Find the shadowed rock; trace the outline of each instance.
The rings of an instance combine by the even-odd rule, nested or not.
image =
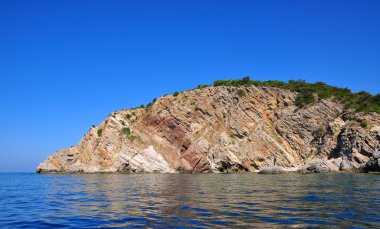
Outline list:
[[[373,155],[370,159],[365,165],[363,170],[365,171],[363,172],[380,172],[380,151],[378,150],[376,150],[373,154]]]

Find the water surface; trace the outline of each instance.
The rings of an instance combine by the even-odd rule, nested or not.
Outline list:
[[[0,226],[7,228],[30,227],[35,228],[74,228],[83,227],[90,228],[119,227],[149,228],[206,227],[250,228],[255,227],[264,228],[302,228],[306,227],[319,228],[380,228],[380,175],[374,174],[317,174],[303,175],[297,174],[275,175],[241,174],[129,174],[54,175],[20,174],[0,174]]]

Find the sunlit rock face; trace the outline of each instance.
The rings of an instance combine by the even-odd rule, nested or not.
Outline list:
[[[53,154],[37,167],[37,172],[42,173],[98,172],[147,173],[168,173],[185,172],[189,173],[218,172],[254,172],[270,166],[280,166],[289,171],[315,172],[352,171],[362,171],[365,163],[369,161],[380,140],[380,115],[376,114],[353,113],[344,109],[342,105],[332,100],[322,100],[301,109],[297,108],[294,103],[297,94],[287,90],[269,87],[229,87],[222,86],[184,91],[177,96],[167,95],[157,99],[152,107],[115,111],[98,126],[90,129],[77,146],[61,150]],[[360,125],[364,121],[369,124],[365,127]]]

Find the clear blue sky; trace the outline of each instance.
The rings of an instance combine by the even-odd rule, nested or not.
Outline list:
[[[54,151],[76,144],[87,131],[92,124],[98,124],[112,111],[144,104],[163,94],[192,88],[200,84],[212,83],[216,79],[238,78],[247,75],[254,79],[264,80],[275,79],[286,81],[290,79],[304,79],[308,81],[324,81],[333,85],[376,93],[380,92],[380,1],[289,0],[285,1],[191,0],[170,1],[126,0],[80,1],[0,0],[0,103],[1,107],[0,156],[0,171],[33,171],[38,164]]]

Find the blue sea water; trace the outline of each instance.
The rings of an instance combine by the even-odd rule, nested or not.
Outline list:
[[[297,174],[275,175],[241,174],[112,174],[66,175],[10,174],[0,174],[0,228],[7,228],[163,228],[215,228],[219,227],[236,228],[332,228],[380,228],[380,174],[315,174],[305,175]]]

